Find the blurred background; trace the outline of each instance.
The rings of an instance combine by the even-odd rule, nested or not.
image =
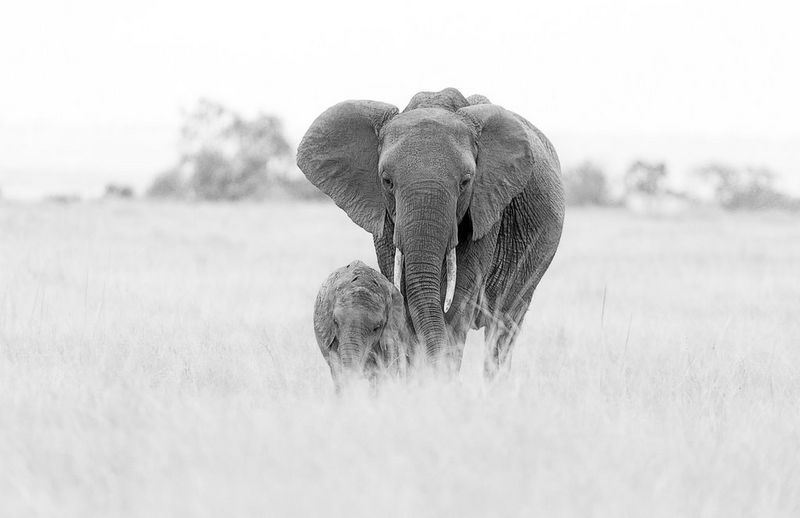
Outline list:
[[[215,200],[318,197],[293,164],[296,146],[311,121],[328,106],[351,97],[391,102],[402,109],[415,92],[455,86],[466,95],[479,93],[529,119],[549,136],[559,151],[572,205],[622,205],[636,211],[673,212],[699,205],[727,208],[797,208],[800,191],[800,70],[797,66],[797,10],[792,2],[703,0],[691,2],[656,0],[601,3],[584,0],[542,3],[407,2],[388,4],[360,1],[318,4],[300,1],[277,3],[231,1],[224,4],[182,1],[120,4],[91,0],[38,0],[4,6],[0,13],[0,194],[4,200],[86,200],[104,197],[150,197]]]

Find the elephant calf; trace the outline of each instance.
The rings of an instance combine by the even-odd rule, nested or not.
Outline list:
[[[374,381],[379,375],[388,373],[401,374],[405,372],[407,361],[407,345],[412,335],[407,326],[403,300],[398,290],[380,273],[357,260],[334,271],[321,286],[315,303],[314,316],[314,330],[318,344],[323,356],[329,365],[335,386],[338,390],[346,380],[353,378],[366,378]]]

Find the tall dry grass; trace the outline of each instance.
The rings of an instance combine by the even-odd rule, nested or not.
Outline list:
[[[186,205],[121,203],[86,205],[0,205],[0,515],[7,516],[323,516],[798,516],[800,505],[800,220],[783,214],[693,214],[670,219],[637,219],[618,211],[571,211],[557,258],[536,293],[507,378],[488,386],[481,381],[482,335],[471,334],[460,380],[386,385],[377,396],[356,392],[337,399],[313,337],[310,316],[317,288],[331,270],[358,257],[375,264],[370,238],[332,205]]]

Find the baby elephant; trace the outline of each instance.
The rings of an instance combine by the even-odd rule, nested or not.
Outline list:
[[[387,373],[401,375],[405,373],[408,360],[407,347],[411,334],[406,322],[403,299],[400,293],[382,274],[358,260],[334,271],[321,286],[316,300],[314,314],[314,330],[319,347],[330,368],[335,385],[338,390],[345,381],[351,378],[366,378],[374,382],[379,375]]]

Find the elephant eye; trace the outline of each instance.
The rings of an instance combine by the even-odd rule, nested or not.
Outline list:
[[[383,186],[388,190],[392,190],[393,188],[393,184],[392,180],[388,177],[383,175],[382,180]]]
[[[377,324],[373,329],[373,333],[376,333],[382,329],[383,325],[384,324]]]
[[[467,176],[462,179],[460,185],[460,189],[463,190],[467,188],[470,183],[472,179],[471,176]]]

